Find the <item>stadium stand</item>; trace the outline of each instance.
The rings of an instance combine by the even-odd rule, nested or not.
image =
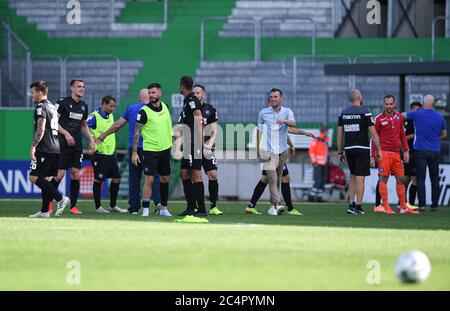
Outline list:
[[[336,29],[342,23],[344,12],[336,4],[342,1],[322,0],[223,0],[217,1],[195,0],[170,0],[168,27],[163,27],[161,15],[161,1],[136,1],[114,0],[113,11],[110,6],[111,0],[82,1],[81,25],[69,25],[64,21],[63,12],[67,12],[67,1],[47,0],[38,1],[26,0],[0,0],[0,15],[7,20],[13,30],[28,46],[32,63],[32,78],[49,80],[51,101],[66,93],[68,81],[76,76],[87,81],[85,99],[91,110],[98,105],[100,97],[108,93],[117,96],[116,63],[112,60],[92,56],[101,54],[114,55],[120,59],[119,105],[114,115],[119,116],[128,104],[135,103],[138,90],[157,79],[163,86],[165,103],[171,104],[178,93],[179,77],[185,74],[194,75],[197,82],[206,85],[208,100],[218,109],[221,126],[230,123],[255,123],[259,112],[267,99],[267,93],[273,86],[283,90],[285,105],[294,110],[300,128],[317,128],[325,121],[336,133],[336,116],[347,103],[346,91],[354,86],[362,90],[365,105],[375,113],[380,112],[382,97],[387,93],[398,95],[398,80],[394,77],[359,77],[355,79],[343,76],[324,76],[323,64],[345,60],[319,59],[328,53],[347,55],[352,59],[361,54],[417,54],[425,60],[430,60],[430,40],[421,38],[334,38]],[[449,84],[449,77],[407,77],[407,96],[430,93],[446,101]],[[30,125],[15,137],[0,136],[3,140],[21,145],[16,149],[0,148],[0,160],[24,160],[28,158],[28,140],[32,129]],[[27,86],[24,80],[25,53],[14,42],[12,66],[13,83],[17,83],[23,107],[25,102]],[[295,90],[291,54],[311,54],[311,24],[293,21],[306,16],[313,19],[317,29],[316,62],[311,59],[298,61]],[[0,33],[1,106],[11,107],[11,102],[5,99],[9,89],[5,87],[7,68],[6,36],[2,29]],[[264,22],[259,59],[254,56],[254,18],[278,19],[278,23]],[[0,109],[0,120],[5,120],[5,126],[28,117],[29,111]],[[204,51],[207,56],[199,54],[200,25],[207,17],[217,16],[224,19],[209,22],[204,34],[206,41]],[[441,34],[436,43],[436,60],[448,59],[448,40]],[[61,74],[58,58],[46,58],[50,53],[62,59],[75,54],[84,57],[68,59],[65,73]],[[125,129],[117,134],[118,148],[125,150],[127,141],[127,134]],[[175,120],[180,112],[180,107],[172,106],[172,114]],[[244,142],[247,148],[251,137]],[[448,146],[443,155],[449,155]]]
[[[75,60],[66,62],[65,77],[62,78],[68,83],[60,83],[61,79],[61,72],[60,63],[56,61],[40,60],[35,60],[33,63],[33,80],[42,79],[46,80],[51,87],[49,96],[50,100],[56,100],[61,96],[65,96],[69,90],[66,86],[71,79],[76,77],[84,79],[87,87],[84,98],[89,107],[89,112],[98,107],[102,97],[106,94],[110,94],[119,99],[123,98],[134,79],[144,64],[140,61],[120,61],[119,74],[117,76],[117,63],[113,61]],[[116,80],[120,77],[119,82]]]
[[[342,20],[343,12],[335,3],[339,1],[327,0],[306,0],[302,1],[290,0],[275,1],[271,0],[258,1],[252,0],[237,0],[236,5],[219,35],[226,37],[253,37],[255,24],[242,21],[244,20],[265,19],[266,21],[262,23],[263,36],[268,37],[310,37],[313,25],[309,20],[305,20],[306,16],[313,19],[316,29],[317,37],[334,37],[335,25]]]
[[[350,77],[325,76],[323,72],[323,65],[328,62],[302,62],[298,64],[297,79],[296,101],[293,103],[292,60],[286,67],[284,76],[282,69],[282,62],[272,61],[253,62],[205,61],[196,72],[197,81],[207,86],[207,92],[211,103],[220,107],[222,122],[256,122],[257,115],[267,100],[267,93],[273,86],[284,90],[285,105],[291,107],[295,112],[300,122],[334,122],[339,112],[348,104],[345,96],[346,90],[353,86],[349,82]],[[398,79],[394,77],[356,77],[354,86],[361,90],[364,96],[365,105],[373,107],[375,114],[381,109],[380,100],[387,93],[398,95]],[[412,93],[419,93],[432,92],[436,94],[444,94],[448,91],[449,77],[409,77],[407,82]],[[328,113],[324,115],[325,105],[328,105]]]
[[[47,31],[50,38],[99,38],[108,37],[112,38],[123,37],[144,37],[148,38],[153,37],[160,37],[166,28],[165,23],[117,23],[116,18],[121,14],[121,10],[125,7],[125,0],[93,0],[82,2],[80,17],[80,24],[70,24],[66,22],[67,1],[46,0],[40,1],[38,5],[35,0],[20,0],[22,1],[9,0],[9,5],[16,10],[18,15],[27,17],[28,23],[37,23],[37,30]]]

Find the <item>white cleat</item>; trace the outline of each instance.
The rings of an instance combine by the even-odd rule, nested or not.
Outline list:
[[[55,216],[60,216],[63,212],[66,206],[69,202],[69,198],[67,196],[63,196],[62,200],[58,202],[57,203],[57,209],[55,213]]]
[[[120,208],[117,206],[113,206],[115,207],[110,207],[106,209],[110,212],[124,213],[127,213],[128,211],[128,210]]]
[[[99,213],[109,213],[111,212],[107,210],[100,206],[100,207],[96,209],[96,212]]]
[[[148,217],[149,215],[149,208],[143,208],[143,211],[142,216],[144,217]]]
[[[268,214],[272,216],[277,216],[278,214],[277,210],[273,205],[270,209],[269,207]]]
[[[168,210],[169,209],[160,209],[159,211],[159,215],[162,216],[168,217],[172,217],[172,216]]]
[[[50,214],[48,212],[44,213],[40,211],[37,212],[37,213],[27,216],[30,218],[50,218]]]

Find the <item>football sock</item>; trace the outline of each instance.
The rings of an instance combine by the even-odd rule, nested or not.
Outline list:
[[[215,208],[217,203],[218,197],[218,181],[216,180],[209,180],[208,188],[209,190],[210,199],[211,205],[211,209]]]
[[[41,191],[42,197],[42,203],[41,212],[45,213],[49,211],[49,205],[51,201],[51,198],[49,194],[43,191]]]
[[[404,209],[406,208],[406,204],[405,185],[403,184],[396,184],[396,190],[400,203],[401,208]]]
[[[294,209],[292,202],[291,195],[290,183],[281,183],[281,189],[284,200],[288,208],[288,211],[290,211]]]
[[[380,183],[378,180],[376,187],[376,195],[375,193],[376,197],[375,206],[379,206],[381,203],[381,198],[379,188],[379,183]]]
[[[193,190],[196,202],[197,202],[198,210],[198,211],[202,213],[206,213],[206,210],[204,200],[204,186],[203,182],[197,182],[193,184]]]
[[[58,202],[62,200],[62,195],[53,187],[52,183],[48,181],[44,178],[42,177],[40,177],[37,179],[35,184],[45,193],[46,197],[51,197],[55,198]]]
[[[257,185],[256,185],[251,199],[250,202],[252,205],[253,208],[254,206],[255,208],[256,204],[264,192],[265,188],[266,188],[267,184],[262,182],[263,181],[259,181]]]
[[[417,186],[413,184],[411,184],[409,190],[409,204],[414,205],[416,198]]]
[[[388,193],[387,184],[383,182],[379,182],[379,191],[381,198],[382,202],[383,200],[383,206],[386,207],[384,208],[389,207],[388,198]]]
[[[76,207],[80,188],[80,181],[78,180],[71,179],[70,188],[70,192],[71,208]]]
[[[95,208],[98,209],[100,206],[101,208],[101,191],[102,183],[94,180],[93,187],[93,192],[95,204]]]
[[[169,184],[167,183],[162,183],[161,181],[160,186],[161,204],[163,206],[167,207],[168,202],[169,190]]]
[[[117,204],[117,200],[120,184],[120,183],[111,182],[109,192],[110,190],[110,207],[115,207]]]
[[[187,205],[188,210],[193,211],[195,208],[195,200],[193,190],[193,185],[191,180],[190,178],[182,181],[183,185],[183,188]]]

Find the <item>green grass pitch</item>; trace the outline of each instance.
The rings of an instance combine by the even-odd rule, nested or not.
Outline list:
[[[436,213],[427,212],[421,215],[389,215],[371,213],[369,205],[365,206],[367,213],[362,216],[345,215],[345,204],[313,204],[299,203],[295,205],[305,216],[267,216],[267,202],[259,202],[258,209],[265,214],[259,216],[243,214],[245,202],[221,202],[219,206],[226,214],[222,216],[210,216],[208,224],[175,223],[173,219],[152,215],[145,220],[140,216],[112,214],[94,214],[93,201],[81,201],[79,207],[85,214],[78,217],[65,213],[61,218],[41,219],[29,219],[25,217],[39,209],[40,200],[0,200],[0,290],[382,290],[450,290],[450,208],[442,208]],[[396,259],[403,251],[418,249],[428,254],[433,269],[428,280],[423,284],[403,285],[396,278],[392,270]],[[374,260],[380,264],[380,284],[368,284],[367,277],[373,276],[374,267],[367,263]],[[170,209],[174,215],[184,210],[184,202],[170,202]],[[73,280],[73,259],[79,264],[79,284],[66,281]],[[121,207],[127,207],[126,202],[121,200]]]

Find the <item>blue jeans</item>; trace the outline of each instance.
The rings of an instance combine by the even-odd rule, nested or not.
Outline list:
[[[426,192],[425,188],[426,170],[427,166],[428,166],[431,184],[432,194],[432,207],[438,207],[439,193],[439,167],[440,153],[438,152],[425,151],[415,150],[414,152],[415,160],[415,164],[417,180],[417,191],[419,203],[419,207],[426,207]]]
[[[141,193],[141,185],[142,173],[143,169],[140,163],[137,167],[131,162],[132,148],[129,148],[129,202],[128,200],[130,206],[129,211],[132,212],[136,212],[140,209]],[[160,191],[160,184],[159,175],[155,175],[155,178],[152,189],[152,198],[156,206],[161,202]],[[138,148],[138,154],[141,161],[142,161],[142,156],[143,150]]]

